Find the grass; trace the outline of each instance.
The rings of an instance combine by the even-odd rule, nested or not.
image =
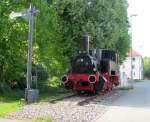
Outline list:
[[[47,84],[46,86],[42,84],[40,86],[39,84],[40,90],[40,102],[48,102],[52,100],[62,98],[60,97],[66,96],[66,95],[71,93],[70,91],[65,89],[60,80],[61,79],[57,77],[53,77],[50,79],[48,79]]]
[[[24,104],[24,91],[16,90],[14,91],[10,92],[12,93],[8,93],[4,95],[1,95],[0,93],[0,117],[4,117],[10,113],[18,111]],[[40,98],[39,102],[48,102],[55,99],[60,98],[66,95],[66,94],[70,94],[70,92],[62,87],[61,88],[55,87],[52,87],[48,88],[43,89],[45,90],[40,91]],[[37,122],[49,122],[51,121],[45,121],[49,118],[39,118],[39,121],[37,119]]]
[[[23,97],[23,91],[17,90],[15,91],[10,92],[12,93],[8,93],[4,95],[0,95],[0,117],[3,117],[12,112],[15,112],[19,110],[23,105],[24,104],[22,100],[21,102],[21,98]]]
[[[40,118],[36,118],[36,119],[32,121],[34,122],[52,122],[51,118],[49,117],[44,117],[46,118],[42,117],[44,118],[41,117]]]
[[[12,102],[10,102],[6,103],[0,102],[0,117],[4,117],[5,116],[9,113],[14,112],[19,110],[22,105],[21,106],[20,102],[16,101]]]
[[[65,87],[59,87],[61,88],[56,87],[52,87],[40,93],[40,102],[45,102],[60,98],[67,95],[68,94],[72,93],[71,92],[65,89],[63,88]]]
[[[135,79],[134,82],[144,82],[144,80]]]
[[[118,88],[121,90],[129,90],[133,89],[133,86],[126,86],[128,87],[124,87]]]
[[[6,89],[5,94],[1,95],[0,93],[0,117],[4,117],[11,113],[18,111],[25,103],[24,98],[24,91],[18,90],[13,90],[8,92],[8,89],[7,91]],[[51,100],[58,99],[71,93],[71,92],[67,90],[63,87],[58,87],[58,85],[55,85],[55,84],[51,86],[47,86],[41,85],[40,88],[41,86],[40,93],[40,100],[35,104],[39,104],[41,102],[50,102]],[[38,118],[34,120],[32,120],[30,121],[37,122],[52,122],[52,121],[50,117],[45,117],[43,118]]]

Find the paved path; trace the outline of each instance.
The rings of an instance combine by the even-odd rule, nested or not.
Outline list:
[[[0,119],[0,122],[28,122],[26,121],[16,120],[4,119]]]
[[[96,122],[150,122],[150,81],[146,81],[142,83],[138,83],[134,84],[134,89],[129,91],[128,93],[117,100],[103,116],[95,121]]]

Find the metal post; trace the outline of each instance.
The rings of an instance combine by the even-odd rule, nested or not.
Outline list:
[[[27,89],[31,89],[32,79],[32,50],[33,36],[33,31],[34,17],[33,13],[34,15],[34,13],[32,4],[30,4],[29,13],[29,26],[28,41],[28,54],[27,69]]]
[[[133,32],[132,21],[132,17],[136,17],[137,15],[136,14],[132,14],[131,16],[130,14],[130,21],[131,35],[131,80],[133,80],[133,71],[132,67],[133,63],[132,61],[133,55],[132,51],[133,49],[132,44],[133,46],[132,42],[133,44]]]
[[[132,28],[132,16],[130,17],[131,27],[131,80],[133,80],[133,71],[132,67],[133,63],[132,60],[133,56],[132,49],[133,51],[132,47],[133,49],[132,44],[133,37]]]
[[[132,42],[133,44],[133,32],[132,21],[132,17],[138,16],[136,14],[132,14],[131,16],[130,14],[130,21],[131,35],[131,88],[133,88],[133,70],[132,66],[133,64],[133,60],[132,62],[133,55],[132,51],[133,49],[132,44],[133,46]]]
[[[17,13],[13,12],[10,14],[10,18],[22,17],[29,20],[29,25],[28,40],[28,52],[27,67],[27,73],[26,80],[27,88],[25,90],[25,98],[27,102],[27,103],[31,103],[37,101],[39,96],[39,90],[37,89],[32,89],[32,51],[33,37],[33,33],[34,19],[34,15],[36,15],[36,13],[40,12],[34,8],[32,4],[30,4],[30,8],[25,11]]]
[[[28,10],[28,15],[29,25],[28,40],[28,54],[27,69],[27,88],[25,92],[25,98],[27,102],[27,103],[31,103],[37,101],[39,97],[39,90],[37,89],[32,89],[32,50],[33,46],[32,48],[33,42],[33,33],[34,19],[34,15],[39,11],[35,9],[32,4],[30,4],[30,8]]]

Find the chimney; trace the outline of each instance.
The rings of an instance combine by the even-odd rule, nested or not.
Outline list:
[[[87,34],[86,33],[83,37],[83,52],[85,52],[89,54],[89,46],[90,36]]]

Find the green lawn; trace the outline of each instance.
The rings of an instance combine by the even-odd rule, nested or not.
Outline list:
[[[15,91],[10,92],[12,93],[8,93],[4,95],[1,95],[0,93],[0,117],[3,117],[9,113],[14,112],[18,110],[22,107],[24,103],[23,103],[22,99],[24,96],[24,92],[19,90],[15,90]]]
[[[51,87],[51,88],[44,92],[41,92],[40,95],[40,102],[46,102],[56,99],[58,99],[67,95],[71,94],[72,92],[63,88],[62,86],[61,88],[55,87]]]
[[[12,112],[16,112],[17,111],[25,104],[24,97],[24,91],[20,91],[21,90],[17,91],[13,91],[13,92],[6,95],[0,95],[0,117],[3,117]],[[70,94],[70,91],[67,90],[62,87],[62,88],[55,87],[51,87],[48,89],[43,90],[45,91],[40,91],[40,98],[39,102],[48,102],[55,99],[60,98],[68,94]],[[45,122],[50,118],[42,119],[44,118],[40,118],[38,119],[36,120],[38,121]],[[38,105],[38,102],[37,103]]]
[[[47,117],[43,118],[37,118],[34,120],[32,121],[35,122],[52,122],[51,118],[50,117]]]
[[[144,80],[135,79],[134,82],[144,82]]]
[[[6,102],[0,102],[0,117],[3,117],[9,113],[14,112],[18,110],[20,110],[18,109],[22,106],[20,102],[18,101],[13,101],[15,102],[10,102],[4,103]]]

